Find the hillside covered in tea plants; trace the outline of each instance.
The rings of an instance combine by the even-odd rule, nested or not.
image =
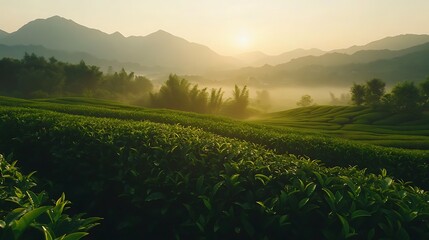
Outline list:
[[[411,149],[422,149],[429,150],[429,112],[408,113],[394,112],[382,108],[376,109],[363,106],[310,106],[310,107],[291,109],[286,111],[267,114],[254,122],[266,124],[272,126],[279,126],[299,129],[303,131],[313,132],[315,131],[332,136],[388,147],[395,147]]]
[[[429,195],[424,189],[428,189],[427,165],[428,151],[387,148],[290,128],[258,124],[205,115],[167,110],[147,109],[98,100],[75,98],[28,100],[0,97],[0,151],[6,154],[12,153],[19,160],[24,172],[36,170],[41,182],[54,194],[65,192],[76,210],[104,218],[100,225],[92,231],[92,239],[199,239],[319,239],[323,238],[332,239],[424,239],[429,237]]]

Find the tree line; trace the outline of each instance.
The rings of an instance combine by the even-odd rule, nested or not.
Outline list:
[[[429,108],[429,78],[417,85],[413,82],[403,82],[396,85],[392,88],[391,92],[386,93],[386,83],[379,79],[373,79],[363,84],[353,84],[350,91],[351,93],[351,99],[354,104],[358,106],[364,105],[374,107],[382,107],[395,112],[419,112]]]
[[[242,87],[235,86],[230,99],[224,99],[224,93],[221,88],[215,89],[200,88],[197,84],[193,85],[187,80],[172,73],[157,92],[153,91],[154,86],[150,80],[145,77],[136,75],[132,72],[128,73],[123,69],[118,72],[109,71],[106,75],[97,67],[88,65],[83,61],[77,64],[65,63],[53,58],[46,58],[26,53],[22,59],[4,58],[0,60],[0,95],[25,98],[40,98],[70,96],[81,96],[117,100],[148,107],[166,108],[200,113],[221,114],[239,118],[249,117],[249,90],[246,86]],[[269,96],[267,91],[257,92],[256,104],[264,108],[269,108]]]
[[[82,96],[103,98],[119,100],[130,97],[136,99],[148,94],[153,88],[152,82],[148,79],[142,76],[136,76],[133,72],[127,73],[123,68],[121,71],[108,74],[103,74],[98,67],[88,65],[83,61],[77,64],[64,63],[52,57],[48,59],[31,54],[26,54],[21,60],[6,58],[0,59],[0,94],[14,97],[33,98],[55,97],[62,96]]]
[[[168,79],[160,88],[159,92],[150,94],[150,107],[164,108],[201,113],[218,114],[226,115],[239,118],[243,118],[248,117],[250,113],[248,108],[249,104],[249,89],[245,86],[241,88],[235,84],[231,99],[224,99],[224,93],[221,88],[212,88],[210,91],[205,88],[200,89],[197,84],[193,85],[187,80],[171,73]]]

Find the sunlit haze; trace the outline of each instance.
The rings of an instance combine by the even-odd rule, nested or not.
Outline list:
[[[359,45],[388,36],[408,33],[423,34],[429,33],[427,25],[429,21],[429,1],[423,0],[396,1],[388,0],[335,0],[327,1],[317,0],[313,1],[257,0],[218,0],[214,1],[186,0],[177,1],[169,0],[128,0],[124,1],[80,0],[71,1],[61,0],[46,0],[42,1],[26,0],[0,0],[0,29],[9,32],[15,31],[28,22],[38,18],[46,18],[56,15],[71,19],[80,24],[109,33],[120,31],[124,36],[139,35],[146,35],[161,29],[191,41],[203,44],[222,54],[228,55],[257,50],[270,54],[276,54],[297,48],[319,48],[325,50]]]

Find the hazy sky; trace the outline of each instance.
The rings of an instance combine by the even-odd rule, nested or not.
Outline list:
[[[126,36],[135,35],[146,35],[159,29],[164,30],[193,42],[201,43],[222,54],[229,55],[248,51],[259,50],[269,54],[276,54],[297,48],[310,48],[314,47],[326,50],[364,44],[383,37],[407,33],[429,34],[429,0],[209,0],[60,0],[0,0],[0,29],[11,33],[31,20],[59,15],[83,25],[110,33],[118,31]]]

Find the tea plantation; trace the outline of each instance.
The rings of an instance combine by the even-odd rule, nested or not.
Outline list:
[[[145,109],[97,100],[72,98],[32,101],[1,97],[0,102],[0,151],[6,154],[13,153],[25,172],[36,170],[41,185],[55,196],[64,192],[73,203],[73,210],[104,218],[100,225],[92,229],[89,236],[93,239],[345,239],[429,239],[429,194],[423,190],[429,187],[427,172],[428,152],[379,147],[325,136],[320,134],[308,134],[298,130],[236,121],[224,118],[173,111]]]
[[[429,112],[417,113],[396,113],[383,109],[372,109],[367,107],[349,106],[310,106],[312,107],[299,108],[268,114],[254,122],[262,123],[274,126],[294,127],[306,131],[316,131],[333,136],[344,138],[361,142],[390,147],[397,147],[411,149],[420,149],[429,150]]]

